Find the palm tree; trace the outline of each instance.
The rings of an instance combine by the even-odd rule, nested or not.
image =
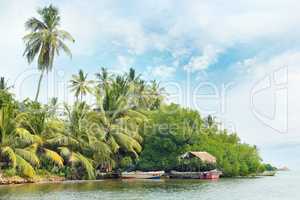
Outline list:
[[[117,76],[110,85],[104,85],[104,88],[100,89],[96,92],[97,104],[97,108],[94,113],[90,121],[98,125],[99,131],[103,136],[104,140],[110,147],[112,152],[116,154],[117,156],[123,154],[130,154],[136,159],[141,150],[141,145],[142,139],[139,133],[138,127],[143,121],[147,120],[145,116],[140,112],[136,109],[136,105],[131,102],[129,97],[132,93],[132,90],[130,90],[130,81],[128,81],[127,76]]]
[[[37,101],[39,95],[42,79],[45,72],[47,73],[52,70],[55,56],[59,54],[61,50],[71,57],[71,52],[67,45],[63,42],[66,40],[68,41],[75,42],[71,34],[59,28],[60,24],[60,17],[59,12],[57,8],[51,5],[47,6],[37,11],[41,18],[42,19],[38,19],[34,17],[27,20],[25,24],[25,28],[31,32],[23,37],[24,41],[26,45],[24,53],[26,57],[29,64],[33,62],[37,56],[37,67],[41,72],[40,77],[38,82],[38,86],[35,98],[35,101]]]
[[[92,81],[87,79],[88,74],[86,74],[81,70],[80,69],[78,75],[72,75],[72,79],[70,81],[71,85],[70,86],[73,93],[74,91],[76,99],[78,100],[79,95],[82,102],[83,96],[84,96],[88,93],[91,93],[92,91],[91,87],[89,86],[94,82]]]
[[[127,76],[129,80],[129,81],[134,82],[138,81],[140,78],[140,74],[138,75],[136,75],[136,73],[134,69],[132,68],[130,68],[128,73]]]
[[[101,89],[101,86],[103,89],[104,85],[107,85],[111,83],[112,81],[113,76],[110,74],[108,72],[106,68],[102,67],[99,73],[96,73],[97,83],[98,81],[98,85]]]
[[[54,98],[51,98],[49,103],[46,105],[45,106],[46,111],[47,115],[47,117],[51,118],[55,118],[58,114],[59,108],[58,98],[56,97],[52,97]]]
[[[59,121],[55,118],[51,118],[48,114],[46,109],[38,103],[27,100],[27,101],[23,102],[25,108],[21,115],[22,117],[17,121],[18,127],[23,128],[21,129],[25,129],[29,139],[31,135],[35,140],[31,139],[31,143],[28,142],[28,149],[32,152],[36,154],[38,158],[42,158],[42,160],[47,160],[59,167],[63,167],[63,163],[64,161],[62,157],[57,153],[55,148],[54,148],[46,142],[50,136],[56,135],[63,131],[63,127]]]
[[[164,99],[165,89],[162,87],[160,85],[157,81],[150,81],[150,84],[146,84],[142,81],[140,81],[139,86],[140,87],[139,94],[139,105],[145,109],[150,110],[158,109],[161,105],[162,104]]]
[[[0,90],[3,90],[8,91],[11,87],[12,89],[12,86],[8,86],[7,82],[4,77],[0,77]]]
[[[112,166],[115,164],[111,158],[112,153],[108,145],[104,142],[101,134],[97,131],[97,127],[95,127],[90,118],[92,118],[92,114],[89,108],[85,102],[76,102],[72,107],[65,105],[66,115],[67,121],[65,124],[65,131],[61,132],[57,132],[52,135],[46,140],[47,144],[56,148],[67,163],[71,165],[72,169],[76,171],[73,175],[77,178],[95,179],[95,168],[103,168],[103,166]]]
[[[40,162],[35,152],[31,151],[30,145],[41,142],[40,138],[33,135],[23,127],[20,127],[20,123],[24,118],[23,113],[18,113],[16,109],[14,104],[11,102],[0,108],[0,160],[6,164],[4,167],[12,169],[17,170],[19,174],[28,177],[34,177],[35,173],[34,167],[38,167]]]

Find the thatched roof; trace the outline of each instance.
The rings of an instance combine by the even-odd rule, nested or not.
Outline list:
[[[192,152],[188,152],[181,156],[181,158],[185,158],[196,157],[200,159],[201,159],[201,161],[208,163],[216,163],[216,161],[217,161],[215,157],[210,154],[206,152],[200,152],[190,151]]]

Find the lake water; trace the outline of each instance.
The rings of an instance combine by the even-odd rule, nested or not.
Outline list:
[[[159,200],[176,199],[183,199],[192,200],[196,199],[207,200],[294,200],[299,198],[300,180],[299,173],[291,172],[280,172],[276,177],[253,178],[231,179],[222,179],[218,181],[188,180],[131,180],[129,181],[115,180],[77,182],[54,183],[48,184],[28,184],[20,185],[0,186],[0,199],[7,200],[96,200],[102,200],[107,199],[111,200],[124,199],[128,200],[151,199]]]

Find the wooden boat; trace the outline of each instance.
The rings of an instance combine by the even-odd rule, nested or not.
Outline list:
[[[275,171],[266,171],[264,172],[257,175],[258,176],[275,176],[277,172]]]
[[[124,179],[158,179],[166,172],[162,171],[153,171],[147,172],[136,171],[132,172],[122,172],[121,174],[121,178]]]
[[[185,172],[171,171],[169,176],[171,177],[169,178],[173,178],[190,179],[200,179],[215,180],[219,179],[220,175],[222,175],[223,174],[219,171],[215,170],[210,170],[212,171],[202,172]]]

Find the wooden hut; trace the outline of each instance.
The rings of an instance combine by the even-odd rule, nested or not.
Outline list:
[[[179,157],[182,159],[186,159],[195,158],[193,157],[199,158],[202,162],[211,164],[215,164],[217,161],[215,157],[210,154],[206,152],[191,151],[186,153]]]
[[[202,172],[198,171],[200,172],[184,171],[186,172],[171,171],[169,176],[171,177],[169,178],[179,178],[198,179],[219,179],[219,178],[222,173],[219,171],[215,169],[213,170]],[[202,152],[190,151],[191,152],[187,152],[179,157],[181,158],[179,159],[186,159],[199,158],[203,163],[212,164],[216,164],[217,160],[215,157],[210,154],[206,152]]]

